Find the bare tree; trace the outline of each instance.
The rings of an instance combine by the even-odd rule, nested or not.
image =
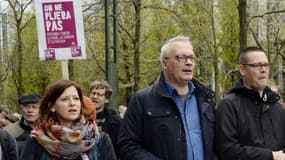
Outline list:
[[[25,11],[27,11],[33,1],[31,0],[4,0],[8,2],[9,6],[9,19],[11,27],[15,30],[15,49],[14,54],[17,55],[14,60],[13,62],[12,73],[12,77],[14,81],[15,85],[17,89],[17,93],[18,97],[21,97],[24,91],[23,82],[22,68],[23,62],[23,45],[22,35],[23,31],[29,22],[33,19],[33,18],[32,14],[30,17],[25,17]]]
[[[139,67],[140,61],[140,40],[141,16],[141,0],[133,0],[133,5],[135,9],[135,22],[136,20],[135,27],[135,34],[133,43],[134,47],[134,89],[135,91],[139,89],[140,79],[140,65]]]

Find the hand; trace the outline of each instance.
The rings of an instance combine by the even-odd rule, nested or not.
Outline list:
[[[273,158],[273,160],[285,160],[285,153],[281,150],[282,151],[278,151],[272,152]]]

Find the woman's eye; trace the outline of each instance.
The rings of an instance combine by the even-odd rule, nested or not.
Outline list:
[[[69,99],[67,98],[62,98],[61,101],[67,101]]]

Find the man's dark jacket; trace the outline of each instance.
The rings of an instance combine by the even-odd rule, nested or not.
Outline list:
[[[237,85],[231,90],[229,94],[225,96],[218,106],[216,117],[216,148],[219,154],[221,160],[273,160],[272,151],[282,150],[285,145],[285,111],[278,102],[279,98],[279,95],[273,92],[267,86],[264,90],[264,95],[260,98],[259,92],[248,89],[243,86],[242,81],[239,81]]]
[[[107,108],[109,107],[104,107],[104,109],[103,110],[106,121],[104,123],[102,127],[102,131],[106,132],[110,136],[113,146],[115,153],[118,159],[119,159],[118,149],[116,144],[117,142],[117,138],[118,134],[121,124],[121,119],[118,115],[116,111],[112,109]]]
[[[118,139],[118,146],[120,153],[120,158],[123,160],[181,160],[187,160],[187,147],[185,133],[181,116],[175,102],[169,94],[165,84],[163,75],[161,75],[159,82],[141,91],[137,92],[130,102],[122,124]],[[214,138],[215,111],[214,94],[211,90],[203,86],[195,80],[191,80],[195,86],[195,92],[197,99],[200,116],[201,125],[202,129],[204,146],[204,160],[213,160],[214,154],[213,144]]]
[[[18,152],[16,142],[14,138],[6,131],[0,128],[0,142],[2,153],[2,159],[0,160],[18,160]]]
[[[23,148],[24,148],[26,141],[30,136],[32,129],[24,118],[23,116],[20,120],[14,123],[8,125],[4,127],[4,131],[5,130],[16,139],[18,150],[19,155],[20,157]]]

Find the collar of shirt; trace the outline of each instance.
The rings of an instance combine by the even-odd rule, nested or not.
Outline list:
[[[171,85],[166,82],[165,81],[165,85],[168,91],[168,92],[172,98],[177,97],[175,96],[179,96],[179,95],[176,89],[171,86]],[[193,94],[195,90],[195,86],[194,85],[190,80],[188,84],[189,91],[189,95]]]
[[[195,94],[194,95],[195,88],[194,84],[190,81],[188,85],[189,89],[189,94],[187,97],[186,108],[182,103],[182,102],[181,98],[176,89],[166,82],[166,87],[170,95],[175,102],[180,112],[181,118],[182,119],[186,137],[187,147],[187,160],[193,160],[195,159],[200,160],[204,159],[203,155],[204,155],[203,145],[202,134],[202,130],[200,125],[200,121],[198,107]]]

